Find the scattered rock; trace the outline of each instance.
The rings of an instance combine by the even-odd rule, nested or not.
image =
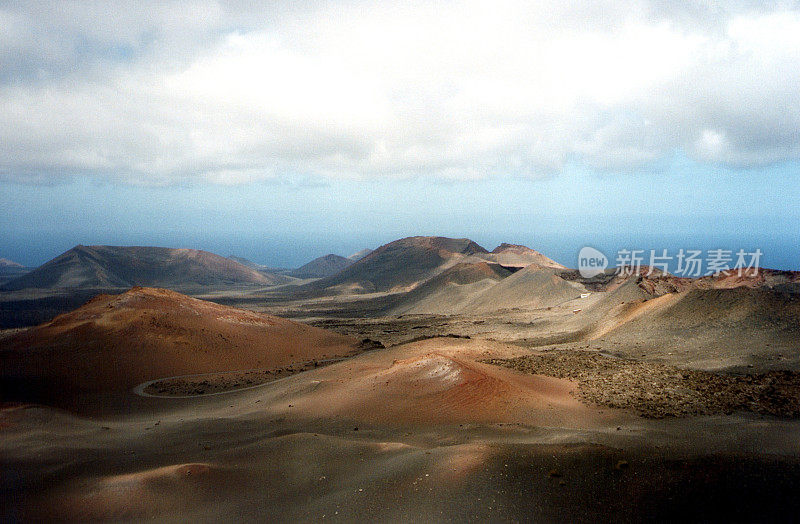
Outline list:
[[[358,349],[366,351],[370,350],[381,349],[385,348],[384,344],[379,341],[368,338],[364,338],[358,345]]]
[[[773,371],[763,374],[737,375],[679,368],[664,364],[612,358],[593,351],[565,350],[552,350],[509,359],[488,359],[482,361],[528,373],[546,375],[578,381],[577,396],[586,403],[614,408],[636,410],[642,417],[655,418],[732,413],[739,410],[790,418],[800,417],[800,373],[787,371]]]

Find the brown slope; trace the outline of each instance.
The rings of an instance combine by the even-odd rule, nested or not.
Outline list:
[[[164,287],[251,284],[269,285],[279,283],[283,277],[267,275],[227,258],[201,250],[152,247],[92,246],[79,245],[25,275],[7,283],[5,289],[39,288],[46,289],[73,288],[124,288],[139,285]]]
[[[477,254],[486,254],[486,250],[469,239],[455,239],[440,237],[408,237],[382,246],[337,274],[320,280],[312,284],[309,289],[352,292],[397,291],[411,289],[423,281],[439,273],[451,265],[458,259]]]
[[[352,338],[284,319],[198,300],[169,290],[148,288],[134,288],[120,295],[99,295],[77,310],[58,316],[54,320],[0,341],[3,384],[33,395],[33,400],[48,402],[68,399],[71,395],[84,392],[101,393],[125,391],[144,381],[176,375],[286,366],[290,363],[345,355],[353,351],[355,342]]]
[[[286,388],[297,391],[288,400],[297,412],[310,417],[333,416],[338,419],[395,425],[406,424],[429,426],[475,422],[518,422],[526,424],[569,426],[595,424],[606,415],[597,416],[597,410],[581,404],[571,393],[575,386],[568,381],[549,377],[523,375],[479,362],[487,353],[512,354],[519,349],[485,341],[437,338],[396,346],[383,351],[367,353],[345,363],[340,363],[312,372],[317,384],[312,388]]]

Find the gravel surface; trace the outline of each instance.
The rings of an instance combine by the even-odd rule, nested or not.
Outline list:
[[[554,350],[508,359],[489,359],[484,362],[534,374],[538,374],[570,379],[578,381],[577,396],[585,402],[609,407],[634,410],[644,417],[654,418],[731,413],[735,411],[748,411],[782,417],[800,418],[800,373],[785,371],[775,371],[763,374],[737,375],[683,369],[662,364],[641,362],[610,357],[593,351]]]
[[[297,363],[281,368],[258,370],[249,370],[191,375],[165,378],[151,383],[144,388],[143,393],[153,396],[176,397],[215,394],[259,385],[343,360],[339,358]]]

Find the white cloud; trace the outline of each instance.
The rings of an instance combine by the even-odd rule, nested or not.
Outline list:
[[[738,166],[752,166],[800,158],[800,16],[795,5],[694,4],[690,12],[671,4],[641,0],[632,4],[543,2],[364,3],[272,4],[268,11],[252,11],[244,4],[197,1],[109,7],[107,2],[71,2],[24,8],[0,5],[0,177],[36,182],[73,174],[87,174],[138,183],[164,183],[195,178],[223,184],[290,175],[366,177],[419,175],[452,178],[516,175],[541,176],[557,172],[571,158],[600,169],[636,168],[679,148],[700,161]]]

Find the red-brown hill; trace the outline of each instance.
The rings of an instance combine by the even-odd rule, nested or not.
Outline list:
[[[353,352],[357,341],[353,338],[277,317],[220,305],[196,299],[166,289],[134,288],[120,295],[99,295],[83,306],[50,321],[0,341],[0,361],[2,365],[2,383],[19,397],[19,392],[30,394],[28,400],[59,403],[81,393],[108,393],[128,390],[140,383],[153,379],[179,375],[251,369],[271,369],[297,362],[347,355]]]

